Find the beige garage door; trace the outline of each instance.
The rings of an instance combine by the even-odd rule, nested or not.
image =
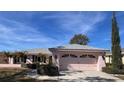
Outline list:
[[[75,58],[68,56],[64,57],[63,56],[60,60],[59,66],[60,64],[60,70],[96,70],[96,63],[97,59],[95,58],[81,58],[75,57]]]

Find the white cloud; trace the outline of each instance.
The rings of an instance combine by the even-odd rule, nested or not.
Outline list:
[[[61,26],[59,27],[66,31],[70,31],[72,33],[84,33],[84,34],[89,32],[93,30],[96,24],[104,20],[106,16],[104,13],[100,12],[61,12],[57,13],[49,15],[42,17],[42,19],[57,19],[55,20],[58,24],[58,26]]]
[[[78,15],[72,16],[72,18],[68,19],[66,19],[65,23],[67,24],[63,24],[64,28],[66,27],[67,28],[71,31],[73,31],[75,33],[85,33],[83,34],[90,32],[95,28],[95,24],[99,23],[100,22],[104,19],[102,15],[98,14],[96,14],[93,16],[86,15],[80,14]]]
[[[5,18],[0,17],[0,43],[6,46],[8,45],[13,47],[9,47],[14,49],[19,48],[32,47],[32,49],[34,44],[39,45],[40,48],[41,46],[42,45],[47,47],[51,47],[56,45],[60,45],[68,41],[72,34],[81,33],[87,33],[92,32],[96,25],[98,23],[102,21],[103,21],[106,16],[102,13],[98,12],[78,12],[56,12],[56,13],[44,15],[43,14],[39,20],[46,19],[53,19],[55,23],[56,22],[58,27],[61,28],[60,31],[64,31],[62,35],[64,36],[63,39],[64,40],[60,40],[54,39],[49,36],[49,37],[43,34],[42,31],[37,30],[37,28],[35,28],[29,25],[24,24],[26,23],[22,23],[19,21],[17,21]],[[33,17],[31,15],[31,17],[29,19]],[[1,44],[0,46],[2,46]],[[68,39],[65,39],[66,38]]]
[[[2,18],[3,23],[0,22],[0,43],[4,45],[4,44],[7,45],[15,47],[15,49],[17,48],[21,48],[23,46],[28,47],[28,46],[29,43],[33,45],[36,44],[40,46],[40,44],[48,44],[50,42],[58,42],[54,39],[46,36],[45,35],[36,29],[32,27],[16,21],[12,20],[10,20]],[[25,46],[26,44],[27,46]]]

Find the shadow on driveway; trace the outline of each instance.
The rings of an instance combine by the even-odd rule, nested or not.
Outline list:
[[[83,79],[89,82],[115,82],[117,80],[113,79],[111,79],[103,78],[98,76],[96,77],[85,77],[87,78]],[[81,79],[81,78],[80,77],[80,79]]]

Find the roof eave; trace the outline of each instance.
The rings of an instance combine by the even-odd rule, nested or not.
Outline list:
[[[92,49],[66,49],[54,48],[50,48],[51,51],[82,51],[89,52],[87,51],[92,52],[106,52],[110,50],[104,50]]]

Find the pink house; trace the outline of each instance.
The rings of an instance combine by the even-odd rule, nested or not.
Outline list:
[[[105,66],[105,58],[104,60],[105,52],[108,50],[97,48],[91,47],[86,45],[70,44],[69,45],[54,47],[56,48],[50,48],[49,50],[52,52],[55,64],[59,67],[59,70],[77,70],[75,71],[80,70],[94,70],[101,71],[103,66],[104,68]]]
[[[69,45],[54,47],[56,48],[42,49],[31,49],[26,51],[26,57],[25,61],[24,58],[17,57],[15,61],[15,59],[14,57],[10,57],[8,58],[9,60],[8,64],[0,64],[0,67],[21,67],[21,64],[22,62],[26,64],[33,64],[33,62],[47,63],[49,62],[49,58],[51,58],[53,63],[60,68],[58,69],[61,70],[72,70],[76,71],[85,70],[94,70],[101,71],[102,67],[105,67],[105,61],[104,57],[107,50],[98,48],[90,47],[92,46],[83,45],[73,44],[69,44]],[[48,56],[48,60],[44,61],[42,57],[38,55],[40,54],[47,54]]]

